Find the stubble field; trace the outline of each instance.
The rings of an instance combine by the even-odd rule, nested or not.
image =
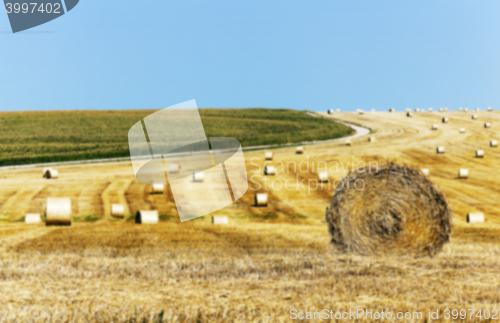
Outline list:
[[[150,186],[136,182],[128,162],[58,166],[60,179],[46,180],[41,178],[42,167],[0,170],[0,217],[5,220],[21,219],[28,212],[42,213],[46,197],[71,197],[75,223],[70,227],[49,227],[8,222],[0,223],[0,321],[83,322],[133,322],[145,319],[172,322],[291,322],[290,311],[309,312],[367,309],[373,312],[422,312],[425,320],[429,310],[441,310],[438,321],[445,320],[444,309],[500,309],[500,197],[498,167],[500,160],[499,148],[489,148],[489,140],[499,138],[500,113],[482,111],[477,121],[471,120],[471,113],[415,113],[412,119],[401,113],[335,113],[332,117],[370,127],[377,141],[369,144],[366,137],[355,138],[351,147],[345,146],[342,140],[305,146],[305,155],[296,155],[293,147],[275,149],[275,160],[266,163],[278,165],[278,173],[272,178],[263,177],[264,151],[245,151],[250,188],[242,199],[215,214],[229,215],[230,225],[211,225],[209,217],[179,224],[171,192],[160,195],[150,194]],[[430,179],[441,188],[453,209],[454,226],[451,241],[435,258],[379,258],[337,254],[331,247],[323,213],[334,192],[334,187],[307,181],[317,178],[318,166],[327,165],[331,182],[343,177],[352,165],[381,165],[392,161],[430,169]],[[136,225],[129,219],[138,209],[157,209],[164,219],[157,226]],[[255,207],[253,203],[254,191],[262,192],[267,184],[269,188],[269,207]],[[127,206],[125,220],[110,218],[110,203],[121,203]],[[484,211],[486,223],[469,225],[465,221],[466,213]],[[471,176],[466,180],[457,179],[458,168],[468,168]],[[477,148],[486,151],[483,159],[474,158]],[[446,154],[436,155],[436,146],[445,146]],[[440,124],[443,116],[450,117],[450,124]],[[492,129],[483,129],[483,122],[492,122]],[[484,317],[471,317],[468,321],[482,321]],[[438,124],[438,131],[430,130],[432,124]],[[461,127],[466,127],[466,134],[458,134]],[[288,181],[288,188],[277,186]]]

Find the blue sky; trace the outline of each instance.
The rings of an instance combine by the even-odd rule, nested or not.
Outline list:
[[[392,0],[264,1],[172,1],[82,0],[71,12],[46,24],[18,34],[12,34],[6,13],[0,15],[0,111],[71,109],[118,109],[161,108],[195,98],[199,107],[281,107],[297,109],[322,110],[330,108],[343,110],[430,107],[500,108],[500,38],[499,1],[425,0],[411,1]]]

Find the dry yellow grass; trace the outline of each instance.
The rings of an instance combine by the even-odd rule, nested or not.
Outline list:
[[[0,217],[5,220],[20,220],[26,212],[42,213],[46,197],[71,197],[75,219],[93,215],[102,220],[93,223],[76,221],[72,227],[49,227],[19,223],[0,223],[0,322],[127,322],[134,318],[151,318],[163,311],[163,320],[170,322],[290,322],[290,308],[302,311],[340,310],[363,308],[375,311],[422,311],[425,319],[429,309],[478,308],[500,309],[500,193],[495,172],[500,160],[500,151],[488,146],[491,139],[499,140],[500,134],[494,127],[500,120],[500,113],[480,112],[481,120],[492,122],[493,128],[487,129],[459,113],[415,113],[410,124],[404,113],[335,113],[336,118],[365,125],[374,130],[377,141],[369,144],[364,138],[353,139],[353,146],[344,146],[344,140],[308,146],[304,155],[296,155],[294,147],[275,149],[274,160],[266,163],[277,166],[277,175],[270,179],[263,176],[264,151],[245,152],[252,188],[279,179],[293,181],[293,190],[270,190],[268,207],[254,208],[252,190],[236,203],[216,213],[229,215],[230,225],[213,226],[208,218],[178,224],[171,192],[167,189],[166,195],[151,195],[149,186],[135,182],[129,163],[118,163],[59,166],[59,180],[50,181],[40,178],[40,168],[0,170]],[[334,190],[323,184],[323,190],[308,191],[307,179],[317,179],[317,161],[358,162],[378,161],[381,165],[387,160],[430,169],[429,178],[441,188],[451,205],[455,224],[450,243],[435,258],[385,258],[344,255],[334,252],[324,219],[325,207],[329,205]],[[173,216],[170,220],[151,226],[142,226],[108,216],[112,203],[126,204],[126,219],[140,209],[158,209],[160,214]],[[465,213],[481,211],[486,215],[486,223],[470,225],[465,224]],[[309,156],[309,170],[289,166],[280,167],[279,161],[305,161]],[[468,168],[470,172],[469,180],[457,180],[457,168]],[[451,121],[434,132],[429,128],[447,115]],[[433,150],[439,145],[447,146],[446,154],[437,156]],[[329,172],[330,181],[341,178],[346,171]],[[485,158],[480,160],[473,158],[476,149],[485,149]],[[467,135],[458,135],[459,127],[467,127]],[[297,179],[305,184],[295,186]]]

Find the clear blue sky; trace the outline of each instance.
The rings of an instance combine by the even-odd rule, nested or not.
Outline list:
[[[173,1],[82,0],[71,12],[62,17],[23,33],[12,34],[6,13],[0,13],[0,110],[103,109],[161,108],[195,98],[199,107],[283,107],[297,109],[323,110],[330,108],[347,110],[428,107],[487,107],[500,108],[500,0],[469,1],[455,0],[394,0],[364,1],[352,0],[300,1],[282,0],[260,1]]]

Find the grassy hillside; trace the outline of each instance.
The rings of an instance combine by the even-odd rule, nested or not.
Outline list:
[[[0,136],[1,140],[0,165],[14,165],[45,162],[78,160],[129,156],[127,135],[131,126],[156,110],[123,110],[121,111],[61,111],[39,112],[16,112],[0,113]],[[238,139],[244,147],[259,145],[290,143],[308,140],[318,140],[339,137],[352,133],[350,128],[323,118],[311,116],[307,112],[281,109],[262,109],[199,109],[207,136],[226,136]]]

